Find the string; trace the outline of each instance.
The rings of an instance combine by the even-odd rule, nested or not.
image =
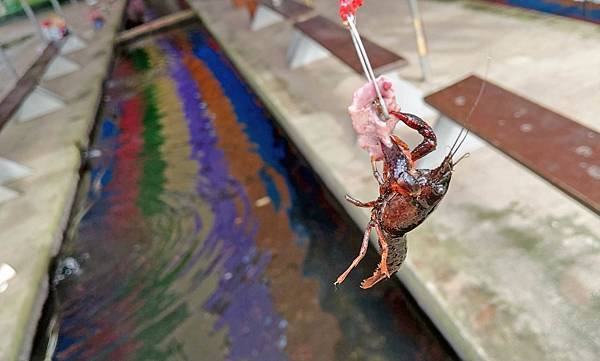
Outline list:
[[[389,113],[387,107],[383,98],[374,74],[372,67],[365,49],[360,36],[356,27],[354,15],[349,15],[346,20],[349,26],[349,29],[354,46],[364,71],[365,75],[369,81],[373,83],[380,104],[384,119],[386,120],[389,119]]]

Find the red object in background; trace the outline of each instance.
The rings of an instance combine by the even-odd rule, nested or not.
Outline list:
[[[246,2],[246,6],[248,10],[250,17],[253,18],[256,11],[257,5],[257,1],[255,0],[247,0]]]
[[[99,8],[95,7],[91,9],[90,10],[88,14],[88,19],[93,22],[97,20],[101,20],[104,21],[104,17],[101,10]]]
[[[358,8],[362,5],[363,1],[364,0],[340,0],[340,8],[339,12],[341,17],[344,22],[348,19],[346,18],[351,15],[354,16]]]
[[[48,18],[41,21],[40,24],[42,32],[47,40],[52,41],[60,40],[69,34],[69,30],[65,21],[65,20],[57,16],[52,16]]]

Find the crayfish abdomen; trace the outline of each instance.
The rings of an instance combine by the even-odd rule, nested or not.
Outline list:
[[[389,274],[392,274],[398,271],[406,258],[407,252],[407,242],[406,235],[394,236],[387,234],[384,230],[383,234],[386,236],[387,248],[386,267]],[[371,287],[386,277],[390,277],[382,269],[381,264],[377,266],[377,267],[373,275],[361,282],[361,288],[365,289]]]
[[[393,194],[390,200],[384,202],[379,220],[382,229],[391,234],[398,235],[403,235],[419,225],[422,217],[423,211],[416,202],[415,200],[409,197],[400,196],[397,194]]]

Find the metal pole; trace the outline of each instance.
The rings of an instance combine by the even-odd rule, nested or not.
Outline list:
[[[55,12],[66,21],[65,13],[64,12],[61,6],[58,1],[59,0],[50,0],[51,3]]]
[[[21,7],[23,8],[26,14],[29,19],[33,24],[39,36],[43,43],[47,43],[47,40],[43,34],[42,30],[38,21],[36,18],[34,13],[29,4],[26,0],[20,0]]]
[[[423,80],[428,81],[430,80],[431,76],[430,64],[429,64],[427,43],[422,20],[418,7],[417,0],[408,0],[414,27],[417,45],[417,50],[419,58],[421,68],[422,72]]]
[[[10,61],[7,55],[4,50],[4,48],[0,46],[0,57],[1,59],[5,64],[16,80],[20,79],[19,78],[19,76],[16,70]]]

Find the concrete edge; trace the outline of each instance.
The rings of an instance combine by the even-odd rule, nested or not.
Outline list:
[[[49,278],[48,271],[52,260],[59,252],[73,206],[79,183],[79,170],[83,162],[81,151],[87,149],[89,142],[83,143],[73,143],[74,148],[79,152],[78,163],[73,174],[72,184],[70,188],[71,192],[65,195],[64,200],[62,216],[49,226],[48,233],[52,236],[51,247],[45,251],[49,253],[45,257],[45,267],[40,268],[46,271],[41,276],[36,296],[26,301],[32,306],[24,307],[31,312],[22,315],[25,328],[21,330],[13,330],[15,335],[12,347],[7,350],[7,360],[28,360],[31,352],[35,335],[44,305],[47,299],[49,290]],[[110,31],[113,33],[110,40],[107,44],[109,48],[104,63],[103,75],[96,87],[100,95],[94,103],[88,116],[88,137],[94,127],[101,99],[103,85],[109,73],[119,29],[122,25],[125,12],[126,0],[114,11],[118,17]]]
[[[22,301],[21,311],[17,317],[23,320],[17,323],[24,325],[24,327],[13,331],[13,341],[9,343],[9,347],[6,352],[7,360],[17,360],[21,361],[28,360],[31,352],[38,323],[42,313],[42,310],[47,298],[49,287],[49,280],[48,269],[52,259],[55,255],[54,249],[58,248],[67,222],[73,197],[78,183],[78,171],[80,163],[76,161],[69,174],[65,174],[65,178],[69,178],[70,187],[73,191],[69,194],[65,194],[62,198],[62,203],[56,207],[64,210],[47,228],[42,236],[48,240],[44,247],[37,253],[37,259],[43,264],[35,269],[42,270],[40,274],[33,277],[37,279],[36,286],[37,290],[27,295]],[[74,156],[77,150],[74,146],[71,151],[66,151]]]
[[[296,131],[294,124],[285,113],[282,106],[261,86],[261,82],[252,68],[244,59],[243,54],[239,54],[235,49],[227,44],[211,26],[210,20],[206,17],[191,4],[203,25],[220,46],[224,52],[254,91],[259,97],[278,123],[285,131],[342,206],[360,228],[363,228],[369,219],[368,213],[350,205],[345,200],[345,187],[300,132]],[[466,331],[447,309],[441,297],[418,276],[413,265],[408,260],[396,275],[407,288],[420,306],[462,359],[473,360],[488,360],[486,352],[470,341]],[[371,243],[378,249],[377,241],[372,236]]]

